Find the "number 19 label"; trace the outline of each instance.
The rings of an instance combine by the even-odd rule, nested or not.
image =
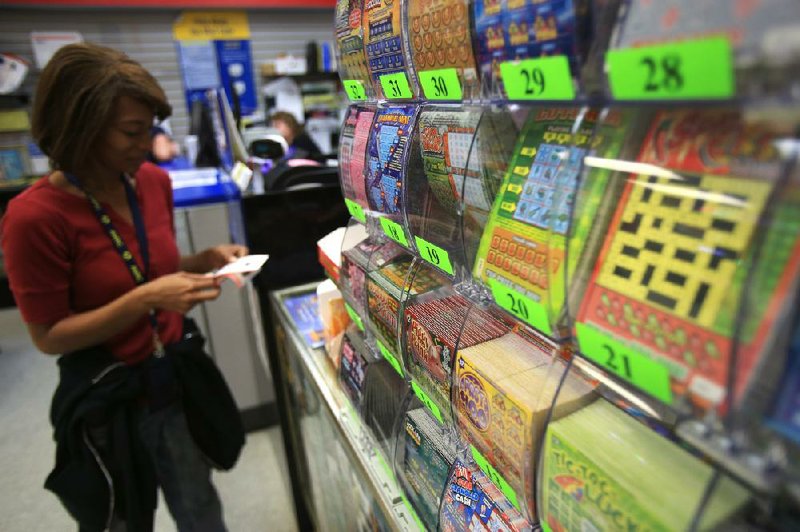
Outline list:
[[[439,247],[434,245],[419,237],[414,237],[421,257],[428,262],[436,266],[451,275],[454,275],[453,268],[447,251]]]
[[[628,100],[713,99],[728,99],[734,97],[735,87],[731,47],[727,37],[712,37],[675,43],[609,51],[606,58],[606,63],[612,95],[617,99]]]

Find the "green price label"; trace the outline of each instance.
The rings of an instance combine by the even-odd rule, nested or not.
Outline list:
[[[363,207],[356,202],[349,199],[345,198],[345,202],[348,210],[352,217],[358,221],[362,223],[366,223],[366,217],[364,212]]]
[[[566,56],[543,57],[543,58],[504,62],[500,64],[501,77],[509,100],[572,100],[576,97],[568,60]]]
[[[344,80],[343,83],[344,88],[348,96],[351,101],[362,101],[366,100],[366,94],[364,86],[362,82],[358,80]]]
[[[671,388],[669,371],[666,366],[640,353],[609,335],[598,331],[594,328],[582,323],[576,323],[577,337],[580,351],[584,356],[640,389],[667,404],[672,404],[673,400]]]
[[[423,525],[416,512],[405,497],[402,498],[405,508],[408,513],[413,519],[417,526],[419,531],[423,532],[427,530],[427,527]]]
[[[425,96],[429,100],[462,100],[462,89],[456,68],[443,69],[423,71],[419,73],[419,80]]]
[[[471,453],[474,460],[487,477],[499,488],[510,502],[518,509],[520,509],[518,498],[516,493],[504,478],[474,446],[470,445]]]
[[[453,268],[449,258],[448,252],[441,248],[430,243],[419,237],[414,237],[421,257],[425,260],[449,274],[454,276]]]
[[[389,479],[393,479],[395,478],[394,474],[392,470],[389,466],[380,450],[376,450],[376,454],[377,458],[383,469]]]
[[[495,280],[489,279],[489,285],[493,298],[496,304],[521,320],[542,332],[550,336],[553,334],[546,307],[542,304]]]
[[[731,47],[730,43],[726,37],[712,37],[669,44],[608,51],[606,58],[606,65],[612,94],[617,100],[712,99],[731,99],[735,93],[735,86]]]
[[[549,526],[545,521],[546,520],[541,520],[540,523],[541,527],[544,532],[552,532],[552,530]]]
[[[412,99],[413,96],[407,76],[404,72],[399,72],[392,74],[385,74],[380,76],[380,82],[385,98],[389,100],[402,99]]]
[[[351,306],[347,303],[345,303],[345,308],[348,314],[351,319],[363,333],[364,330],[363,322],[360,317]]]
[[[391,351],[381,342],[377,339],[377,345],[382,355],[392,366],[398,373],[402,377],[404,377],[404,373],[402,367],[397,359]]]
[[[444,420],[438,407],[429,397],[417,384],[416,382],[412,381],[411,384],[413,390],[415,394],[418,398],[431,412],[440,424],[444,424]]]
[[[408,248],[408,243],[402,226],[399,224],[386,217],[381,217],[380,220],[381,225],[384,232],[389,238],[403,246]]]

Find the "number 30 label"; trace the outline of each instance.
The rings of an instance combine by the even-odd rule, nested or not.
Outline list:
[[[608,51],[606,63],[612,95],[617,99],[627,100],[714,99],[729,99],[735,95],[735,86],[730,42],[725,37],[712,37],[669,44]]]
[[[426,99],[431,100],[462,100],[462,90],[457,71],[454,67],[449,69],[430,70],[419,72],[419,79]]]

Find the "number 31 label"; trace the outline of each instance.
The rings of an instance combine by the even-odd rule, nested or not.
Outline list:
[[[713,37],[669,44],[608,51],[606,63],[612,95],[615,99],[628,100],[713,99],[728,99],[734,96],[735,88],[731,46],[726,37]]]

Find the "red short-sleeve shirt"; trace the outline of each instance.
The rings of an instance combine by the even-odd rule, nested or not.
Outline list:
[[[0,225],[5,263],[11,289],[24,319],[28,323],[53,324],[70,315],[95,309],[112,301],[136,287],[130,272],[98,220],[87,199],[53,186],[45,176],[10,202]],[[169,176],[155,165],[144,163],[135,175],[137,195],[148,238],[150,261],[150,279],[178,271],[180,258],[175,239],[172,191]],[[145,360],[153,351],[152,330],[148,317],[144,316],[128,329],[108,340],[105,345],[119,359],[132,364]],[[158,311],[159,337],[165,344],[177,341],[182,333],[182,316],[176,312]],[[141,266],[142,260],[134,226],[114,212],[108,205],[104,205],[114,225]]]

